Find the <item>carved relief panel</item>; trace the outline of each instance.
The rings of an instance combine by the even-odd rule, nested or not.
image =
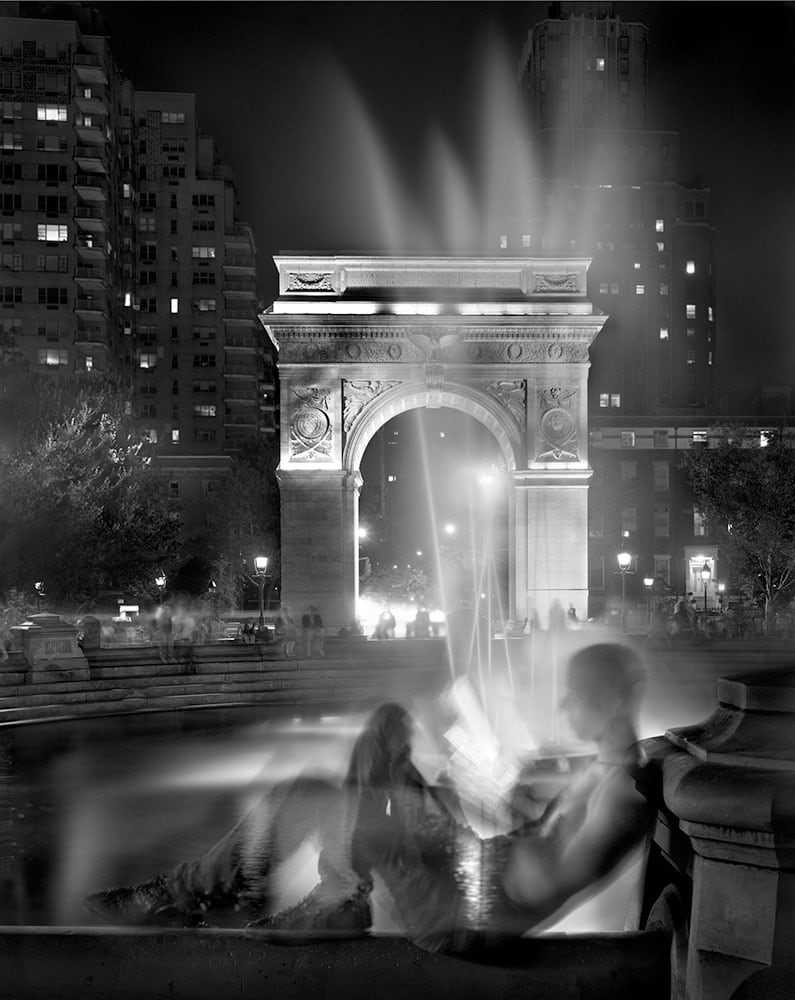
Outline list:
[[[538,429],[535,460],[547,462],[552,461],[571,462],[580,460],[579,437],[579,423],[580,391],[579,387],[553,387],[537,390]]]
[[[343,428],[346,435],[350,432],[358,416],[369,403],[388,389],[400,384],[396,381],[358,380],[354,381],[343,380]]]
[[[289,443],[290,447],[290,460],[296,462],[330,462],[332,458],[332,443],[331,392],[329,388],[316,386],[292,387],[291,396],[291,413]]]

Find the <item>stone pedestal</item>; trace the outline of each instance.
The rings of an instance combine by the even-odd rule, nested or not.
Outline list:
[[[32,615],[29,620],[20,625],[11,628],[13,646],[22,651],[28,664],[28,680],[33,683],[52,680],[54,674],[63,679],[76,680],[88,680],[90,674],[88,662],[77,642],[78,629],[63,620],[59,615],[45,614]]]
[[[673,970],[673,981],[681,984],[678,996],[690,1000],[738,1000],[742,997],[776,998],[795,995],[795,711],[795,670],[787,670],[723,679],[718,682],[718,709],[700,725],[667,731],[664,738],[646,742],[647,751],[660,769],[662,799],[655,841],[671,867],[671,883],[684,876],[692,896],[689,920],[681,921],[673,954],[682,967]],[[652,922],[664,927],[663,901],[662,895],[654,908]],[[783,983],[791,983],[792,992],[780,992]]]

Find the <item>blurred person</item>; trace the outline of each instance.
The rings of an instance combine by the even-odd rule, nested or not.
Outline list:
[[[513,833],[482,838],[467,824],[455,791],[448,785],[428,785],[411,760],[412,719],[401,706],[390,703],[375,709],[357,738],[341,788],[328,780],[306,776],[276,785],[240,823],[199,860],[179,865],[168,874],[135,887],[105,890],[88,896],[86,907],[104,919],[130,924],[205,925],[217,908],[234,907],[264,932],[301,931],[307,938],[365,935],[372,922],[370,903],[374,874],[383,880],[406,936],[427,950],[467,951],[507,935],[519,936],[560,916],[619,872],[647,831],[653,813],[634,784],[644,768],[635,725],[646,674],[636,654],[622,645],[603,643],[580,649],[569,661],[566,693],[562,703],[577,738],[595,743],[598,756],[543,808],[531,797],[512,796],[516,826]],[[300,903],[273,914],[272,877],[279,867],[312,834],[320,836],[319,883]]]
[[[284,656],[288,658],[295,656],[295,646],[297,639],[297,633],[294,620],[291,615],[291,609],[286,605],[281,605],[279,613],[275,623],[275,633],[276,641],[281,643]]]
[[[417,611],[414,621],[414,638],[429,638],[431,629],[430,615],[426,606],[422,605]]]
[[[325,657],[324,644],[326,635],[323,620],[316,605],[311,604],[303,615],[301,622],[301,642],[305,657],[310,659],[315,654],[320,657]]]
[[[657,602],[654,607],[650,616],[647,632],[647,636],[650,644],[655,645],[667,645],[669,642],[669,618],[662,602]]]
[[[378,640],[385,640],[394,639],[396,624],[396,620],[390,608],[386,608],[380,615],[377,622],[373,637]]]
[[[686,638],[692,638],[694,634],[695,622],[688,598],[681,597],[677,600],[672,617],[672,624],[675,636]]]
[[[174,632],[173,613],[169,601],[165,600],[159,604],[154,616],[155,628],[155,638],[160,659],[164,662],[171,662],[174,657]]]

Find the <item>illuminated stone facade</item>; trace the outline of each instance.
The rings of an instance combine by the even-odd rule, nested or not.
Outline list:
[[[511,621],[521,622],[536,612],[544,623],[553,604],[574,605],[582,618],[587,611],[587,525],[588,465],[587,384],[590,345],[605,321],[586,298],[588,259],[319,257],[278,256],[280,295],[261,320],[278,346],[282,409],[279,478],[282,500],[282,596],[294,610],[316,602],[331,628],[355,617],[358,586],[358,501],[361,482],[360,464],[368,442],[387,420],[414,407],[449,407],[470,414],[488,428],[498,442],[509,477],[509,605]]]

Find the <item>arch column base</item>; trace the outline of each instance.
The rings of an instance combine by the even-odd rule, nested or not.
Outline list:
[[[280,469],[276,475],[280,486],[282,519],[281,534],[282,572],[281,588],[282,602],[290,607],[297,622],[308,604],[316,604],[328,632],[332,634],[355,617],[358,582],[358,538],[356,533],[361,475],[344,470]]]

